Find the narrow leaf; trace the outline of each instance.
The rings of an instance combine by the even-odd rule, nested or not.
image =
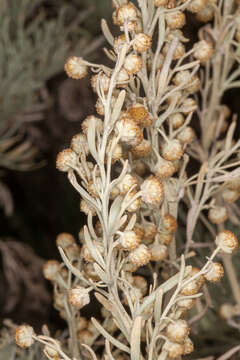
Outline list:
[[[141,327],[142,317],[138,315],[134,321],[131,333],[131,341],[130,339],[131,347],[131,360],[140,360],[141,356],[140,341],[141,343]]]

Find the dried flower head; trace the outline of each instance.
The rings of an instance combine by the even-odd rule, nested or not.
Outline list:
[[[200,11],[206,6],[207,0],[194,0],[187,6],[187,10],[193,13],[198,13]]]
[[[151,46],[152,40],[150,36],[146,34],[142,33],[139,33],[135,35],[133,42],[133,49],[138,52],[141,53],[143,53],[147,51]]]
[[[215,240],[216,245],[224,252],[228,254],[230,254],[236,250],[237,250],[238,246],[238,240],[237,238],[231,231],[227,230],[222,230],[217,236]]]
[[[174,11],[176,12],[171,12],[166,14],[166,20],[167,24],[170,29],[177,29],[181,28],[185,25],[186,21],[186,18],[184,13],[180,11]]]
[[[212,208],[211,208],[208,213],[208,217],[211,222],[215,224],[219,224],[223,223],[227,220],[228,216],[228,213],[226,207],[222,206],[216,206]]]
[[[89,304],[90,300],[89,294],[89,290],[79,286],[72,288],[69,291],[68,296],[68,300],[70,304],[74,307],[79,310],[80,309],[86,305]]]
[[[126,115],[124,115],[117,121],[116,126],[116,130],[120,135],[120,140],[125,143],[131,146],[135,146],[139,144],[143,139],[143,135],[142,131],[136,123],[132,118]]]
[[[165,160],[173,161],[178,160],[182,157],[183,153],[183,148],[181,142],[177,139],[173,139],[175,140],[172,140],[162,146],[162,155]]]
[[[81,57],[72,56],[70,57],[69,57],[64,67],[67,74],[70,78],[76,79],[80,79],[86,76],[87,74],[88,69],[86,65],[83,61]]]
[[[75,243],[75,239],[74,236],[69,233],[61,233],[57,236],[56,240],[56,244],[64,249],[66,247]]]
[[[120,237],[120,243],[124,250],[129,250],[129,251],[133,250],[139,246],[141,239],[141,238],[135,231],[131,231],[129,230],[122,233],[122,235]]]
[[[207,273],[206,272],[205,277],[208,281],[213,282],[217,282],[221,280],[221,279],[224,275],[224,271],[223,267],[220,263],[214,262],[212,262],[209,267],[209,269]]]
[[[142,196],[142,200],[146,203],[153,206],[158,206],[161,202],[163,200],[164,192],[164,187],[162,183],[158,178],[151,175],[143,182],[141,186]]]
[[[126,24],[129,22],[138,20],[137,19],[137,10],[135,6],[130,2],[126,2],[128,3],[124,4],[116,9],[116,16],[117,24],[120,25],[124,25],[125,22]]]
[[[141,266],[146,265],[151,259],[151,252],[149,248],[145,245],[144,244],[140,244],[137,248],[130,252],[129,255],[130,262],[134,264],[134,265]]]
[[[56,260],[47,260],[43,266],[43,274],[46,279],[49,280],[53,281],[56,280],[56,277],[60,269],[60,263]]]
[[[208,61],[211,57],[213,54],[213,46],[211,42],[204,40],[202,40],[194,44],[194,54],[193,52],[194,57],[202,63],[204,63]]]
[[[135,74],[139,71],[141,70],[142,64],[142,60],[141,56],[137,55],[133,53],[132,53],[128,55],[127,55],[125,59],[124,66],[125,69],[129,75],[131,75]]]
[[[167,327],[167,328],[166,332],[167,336],[171,341],[179,343],[183,343],[186,338],[188,337],[189,333],[189,328],[187,322],[184,320],[179,319],[172,323],[172,321]]]
[[[150,246],[151,254],[152,254],[151,259],[153,261],[161,261],[165,260],[168,256],[168,249],[166,245],[160,244],[156,242]]]
[[[21,325],[16,328],[15,337],[16,344],[22,348],[27,348],[33,345],[34,341],[33,336],[35,335],[34,331],[32,327],[28,325]]]
[[[184,346],[185,345],[174,342],[167,340],[163,346],[163,350],[165,350],[170,358],[177,358],[182,355],[183,355],[184,351]]]
[[[78,161],[78,157],[76,153],[72,150],[69,148],[63,150],[59,153],[58,153],[56,161],[56,168],[61,171],[63,172],[67,172],[72,169],[74,169],[77,165]]]

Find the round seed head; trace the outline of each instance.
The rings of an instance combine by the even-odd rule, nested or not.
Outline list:
[[[76,79],[80,79],[86,76],[87,74],[88,69],[86,65],[84,63],[81,57],[72,56],[70,57],[69,57],[64,67],[67,74],[70,78]]]
[[[124,4],[116,9],[116,16],[117,24],[120,25],[124,25],[124,23],[127,23],[131,21],[136,21],[137,19],[137,10],[135,6],[130,2],[126,2],[128,3]]]
[[[184,100],[182,106],[182,112],[187,115],[188,114],[191,112],[196,111],[197,109],[197,104],[195,100],[191,98],[188,98]]]
[[[215,240],[216,245],[220,247],[223,252],[229,254],[233,253],[238,247],[238,240],[237,238],[231,231],[227,230],[222,230],[217,236]]]
[[[206,280],[208,280],[210,282],[217,282],[221,280],[221,279],[224,275],[224,271],[223,267],[220,263],[214,262],[210,264],[209,269],[209,270],[205,275]]]
[[[222,206],[215,206],[215,207],[210,209],[208,213],[208,217],[211,222],[215,224],[219,224],[223,223],[227,220],[228,216],[227,210],[226,207]]]
[[[133,190],[125,196],[124,201],[125,203],[129,203],[130,201],[130,205],[129,205],[126,210],[131,213],[133,213],[137,211],[140,208],[142,201],[141,197],[136,198],[138,199],[132,200],[135,196],[137,193],[137,191],[135,190]]]
[[[22,348],[27,348],[33,345],[34,341],[33,336],[35,335],[34,331],[32,327],[28,325],[21,325],[16,328],[15,337],[16,344]]]
[[[129,251],[133,250],[139,246],[141,239],[141,237],[134,231],[132,231],[128,230],[123,233],[120,238],[120,243],[123,249],[125,250],[129,250]]]
[[[201,22],[206,23],[212,20],[214,16],[214,10],[212,6],[211,5],[207,5],[200,11],[196,14],[196,19]]]
[[[179,11],[174,11],[176,12],[167,13],[165,16],[167,24],[170,29],[177,29],[181,28],[186,24],[186,20],[185,15],[183,12]]]
[[[139,267],[139,266],[143,266],[147,264],[151,259],[151,252],[149,248],[145,245],[144,244],[140,244],[137,248],[130,252],[129,255],[130,262]]]
[[[127,113],[133,118],[138,125],[142,126],[144,122],[144,121],[149,115],[149,113],[145,106],[139,103],[137,103],[128,108],[128,109]]]
[[[174,342],[167,340],[163,346],[163,350],[164,350],[168,353],[168,357],[171,358],[177,358],[183,354],[184,350],[184,346],[185,345]]]
[[[56,240],[56,244],[64,249],[66,247],[75,243],[75,239],[72,234],[66,233],[61,233],[57,236]]]
[[[53,281],[56,280],[57,275],[60,269],[60,263],[58,261],[54,260],[47,260],[43,266],[43,274],[46,279],[49,280]]]
[[[166,245],[160,244],[156,242],[150,246],[151,254],[152,252],[151,260],[157,262],[157,261],[161,261],[165,260],[168,256],[168,249]]]
[[[59,171],[66,172],[76,167],[78,162],[78,157],[76,153],[72,150],[69,148],[63,150],[59,153],[58,153],[56,161],[56,167]]]
[[[176,139],[169,141],[170,142],[164,144],[162,148],[162,155],[165,160],[173,161],[178,160],[182,157],[183,153],[183,148],[181,142],[177,139]]]
[[[178,134],[177,139],[184,144],[187,144],[185,145],[192,143],[196,137],[194,130],[189,126],[187,126]]]
[[[207,0],[194,0],[187,6],[187,10],[193,13],[198,13],[200,11],[206,6]]]
[[[189,310],[195,305],[196,301],[197,300],[192,298],[188,299],[187,297],[183,299],[178,301],[177,304],[178,306],[187,310]]]
[[[84,133],[85,134],[87,134],[88,130],[88,128],[91,128],[91,125],[92,127],[94,123],[97,131],[98,130],[101,134],[103,130],[103,123],[101,119],[93,115],[90,115],[85,118],[86,119],[82,122],[81,126]]]
[[[157,227],[154,223],[148,222],[149,223],[144,223],[144,238],[145,242],[150,243],[153,241],[157,233]]]
[[[187,337],[184,342],[184,344],[183,342],[184,350],[183,354],[186,355],[187,355],[193,352],[194,350],[194,345],[192,341],[189,337]]]
[[[213,54],[213,46],[211,42],[204,40],[202,40],[194,44],[194,54],[193,52],[194,57],[202,63],[204,63],[208,61],[211,57]]]
[[[159,239],[160,243],[166,245],[170,245],[171,241],[172,242],[174,235],[175,234],[167,231],[161,231],[159,234]]]
[[[80,205],[80,211],[84,212],[87,215],[91,213],[94,217],[96,214],[96,213],[95,209],[84,200],[81,200]]]
[[[153,173],[159,178],[161,179],[165,179],[172,176],[176,171],[176,167],[175,167],[173,162],[160,158],[157,163],[156,163],[152,169]]]
[[[177,230],[177,220],[170,214],[165,214],[162,219],[162,224],[161,222],[164,231],[172,233],[175,233]]]
[[[152,40],[150,36],[143,33],[139,33],[135,35],[133,42],[133,49],[138,52],[141,53],[143,53],[147,51],[151,46]]]
[[[78,260],[80,253],[80,247],[75,243],[73,244],[72,244],[66,247],[65,250],[67,256],[70,261],[73,261]]]
[[[94,92],[97,93],[97,84],[99,84],[99,87],[102,88],[103,92],[106,93],[107,93],[109,88],[110,82],[110,78],[103,72],[101,72],[97,74],[92,76],[91,79],[91,85]]]
[[[235,309],[233,305],[228,303],[227,303],[220,305],[219,313],[220,317],[225,320],[231,319],[235,314]]]
[[[81,330],[77,332],[77,337],[80,344],[85,344],[89,346],[93,345],[92,344],[93,338],[93,333],[86,329],[82,330]]]
[[[166,332],[168,338],[172,341],[178,343],[183,343],[186,338],[188,337],[189,333],[189,328],[187,322],[184,320],[178,319],[180,320],[176,320],[174,323],[170,323],[167,327]]]
[[[185,48],[184,43],[183,45],[180,41],[177,45],[173,55],[173,60],[177,60],[181,58],[182,58],[185,53]],[[166,56],[170,48],[170,43],[165,43],[165,44],[162,50],[163,55]]]
[[[54,349],[51,347],[47,345],[46,344],[43,350],[44,353],[48,359],[53,360],[59,360],[60,358],[59,356],[59,352],[55,349]],[[57,341],[59,344],[59,345],[61,344]]]
[[[158,178],[151,175],[143,182],[141,186],[142,196],[142,200],[146,203],[153,206],[158,206],[161,202],[163,200],[164,194],[164,188],[163,184]]]
[[[142,65],[142,60],[141,56],[132,53],[128,55],[127,55],[125,59],[124,66],[125,69],[129,75],[132,75],[137,73],[141,69]]]
[[[70,146],[73,151],[77,154],[80,154],[84,152],[87,156],[89,153],[89,147],[86,136],[85,134],[80,133],[75,135],[74,135],[71,141],[71,145]]]
[[[176,113],[171,115],[170,115],[169,119],[169,123],[172,125],[173,129],[177,129],[181,127],[184,123],[185,119],[182,113]]]
[[[123,180],[117,185],[117,186],[121,194],[126,194],[133,186],[137,186],[138,185],[138,181],[136,177],[137,176],[132,175],[128,173],[124,176]]]
[[[132,147],[131,148],[130,150],[134,157],[135,158],[139,158],[146,157],[150,155],[152,151],[152,147],[151,142],[145,139],[143,139],[141,143],[136,146]]]
[[[240,192],[238,190],[234,190],[230,189],[227,188],[222,191],[222,196],[225,202],[226,201],[228,203],[232,203],[236,201],[239,197],[240,196]]]
[[[90,302],[89,291],[83,287],[77,286],[78,287],[71,288],[69,291],[68,296],[68,300],[70,304],[78,310],[82,308]]]
[[[142,131],[136,123],[131,117],[127,116],[123,116],[117,121],[116,126],[116,130],[121,136],[120,138],[122,142],[123,142],[131,146],[135,146],[139,144],[143,139],[143,135]]]

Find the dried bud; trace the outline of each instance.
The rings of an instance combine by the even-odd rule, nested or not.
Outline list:
[[[87,74],[87,67],[84,63],[81,57],[71,56],[67,61],[64,67],[67,74],[70,78],[76,79],[80,79],[86,76]]]
[[[177,45],[173,55],[173,60],[178,60],[178,59],[182,58],[185,53],[185,47],[180,41]],[[163,55],[166,56],[170,48],[170,43],[165,43],[165,44],[162,50]]]
[[[235,314],[235,309],[233,305],[231,304],[225,303],[220,306],[219,313],[220,317],[225,320],[231,319]]]
[[[63,248],[63,249],[70,245],[74,244],[75,243],[75,239],[72,234],[66,233],[61,233],[57,236],[56,241],[57,246],[59,246]]]
[[[126,24],[131,21],[136,21],[137,19],[137,10],[135,6],[132,3],[128,2],[127,3],[121,6],[116,9],[116,16],[117,24],[120,25],[124,25],[125,22]]]
[[[175,140],[172,140],[162,146],[162,155],[165,160],[173,161],[178,160],[182,157],[183,153],[183,150],[181,142],[177,139],[173,139]]]
[[[212,6],[208,5],[202,9],[202,10],[197,13],[196,18],[198,21],[206,23],[212,20],[214,16],[214,10]]]
[[[121,141],[131,146],[135,146],[139,144],[143,139],[143,135],[142,131],[136,123],[131,117],[124,115],[126,116],[123,116],[118,120],[116,124],[116,128],[117,132],[121,135],[120,140],[121,138]]]
[[[81,200],[80,205],[80,211],[84,212],[87,215],[91,213],[93,217],[94,216],[96,215],[96,213],[95,209],[88,204],[85,200]]]
[[[169,119],[169,123],[172,125],[173,129],[177,129],[181,127],[184,123],[185,119],[182,113],[177,113],[170,115],[168,121]]]
[[[134,231],[127,230],[129,231],[125,231],[120,237],[120,243],[124,250],[129,250],[129,251],[133,250],[139,246],[141,239],[141,237]]]
[[[73,151],[77,154],[85,153],[87,156],[89,153],[89,148],[86,136],[84,135],[86,134],[79,133],[75,135],[74,135],[71,141],[71,145],[70,146]]]
[[[136,177],[137,176],[130,175],[132,174],[127,173],[122,180],[117,186],[119,189],[121,194],[125,194],[134,186],[138,185],[138,181]]]
[[[165,231],[161,231],[159,234],[159,240],[161,244],[168,245],[171,243],[174,237],[174,234],[170,232]]]
[[[69,290],[68,297],[69,303],[78,310],[82,308],[86,305],[89,304],[90,300],[89,294],[89,290],[79,286],[72,288]]]
[[[162,182],[157,178],[151,175],[143,182],[141,186],[142,196],[142,200],[146,203],[150,205],[157,206],[160,204],[163,199],[164,193],[164,188]]]
[[[121,34],[121,35],[114,38],[114,42],[113,47],[116,53],[119,53],[124,45],[125,43],[126,45],[126,39],[125,34]]]
[[[184,349],[183,355],[187,355],[193,352],[194,350],[194,345],[192,341],[188,336],[183,343]]]
[[[46,344],[43,350],[44,353],[48,359],[53,360],[58,360],[60,359],[59,354],[59,352],[55,349],[47,345]],[[57,341],[59,344],[59,345],[61,344]]]
[[[161,261],[165,260],[168,256],[168,250],[167,246],[163,245],[164,244],[160,244],[156,242],[150,246],[151,254],[152,254],[151,259],[153,261]]]
[[[132,75],[137,73],[141,69],[142,65],[142,60],[141,56],[137,55],[133,53],[127,55],[125,59],[124,66],[125,69],[129,75]]]
[[[237,238],[231,231],[227,230],[222,230],[217,236],[215,240],[217,246],[220,247],[221,250],[226,253],[229,254],[233,253],[238,247],[238,240]]]
[[[211,208],[208,213],[208,217],[211,222],[215,224],[219,224],[223,223],[227,220],[228,216],[227,210],[226,207],[222,206],[216,206],[212,208]]]
[[[177,29],[181,28],[185,25],[186,21],[185,15],[183,12],[179,11],[174,11],[176,12],[171,12],[166,14],[166,20],[167,24],[170,29]]]
[[[139,126],[144,126],[144,123],[147,118],[148,118],[149,114],[149,113],[145,106],[139,103],[137,103],[128,108],[128,109],[127,113],[130,115]]]
[[[16,328],[15,337],[16,344],[22,348],[27,348],[33,345],[34,341],[33,336],[35,335],[34,331],[32,327],[28,325],[21,325]]]
[[[143,244],[140,244],[137,248],[130,252],[129,255],[130,262],[138,266],[142,266],[148,264],[151,259],[151,252],[147,246]]]
[[[213,46],[211,42],[204,40],[202,40],[194,44],[194,54],[193,52],[194,57],[202,63],[204,63],[208,61],[211,57],[213,54]]]
[[[170,341],[166,341],[164,345],[163,346],[163,350],[165,350],[168,354],[169,358],[177,358],[182,355],[183,355],[184,349],[184,345],[182,344],[177,343]]]
[[[186,338],[188,337],[189,333],[189,328],[187,322],[184,320],[179,319],[172,323],[171,323],[168,325],[166,330],[167,336],[171,341],[179,343],[183,343]]]
[[[194,0],[187,6],[187,10],[193,13],[198,13],[200,11],[206,6],[207,0]]]
[[[171,233],[175,233],[177,230],[177,222],[175,218],[170,214],[167,214],[163,216],[161,224],[164,231],[170,232]]]
[[[240,194],[240,192],[237,190],[232,190],[227,188],[222,191],[222,196],[224,200],[225,201],[229,203],[233,203],[234,202],[239,198]]]
[[[185,114],[187,115],[188,114],[191,112],[192,112],[196,111],[198,106],[197,105],[196,101],[195,100],[191,98],[188,98],[184,100],[182,104],[182,108],[181,111]]]
[[[107,94],[109,87],[110,83],[110,79],[104,72],[100,72],[97,74],[92,76],[91,79],[91,85],[94,92],[97,93],[97,83],[101,87],[105,94],[106,92]]]
[[[196,137],[194,130],[189,126],[187,126],[178,134],[177,139],[184,144],[187,144],[185,145],[192,143]]]
[[[217,282],[221,280],[221,279],[224,275],[224,271],[223,266],[219,263],[214,262],[210,264],[208,272],[205,275],[206,280],[210,281],[211,282]]]
[[[161,179],[165,179],[172,176],[176,171],[176,168],[173,162],[169,161],[159,157],[158,162],[156,163],[152,169],[153,173],[158,177]]]
[[[46,279],[49,280],[53,281],[56,280],[56,277],[60,269],[60,263],[58,261],[54,260],[48,260],[43,266],[43,274]]]
[[[56,161],[56,168],[60,171],[67,172],[72,169],[74,169],[77,165],[78,161],[78,157],[76,153],[72,150],[69,148],[63,150],[59,153],[58,153]]]
[[[181,300],[177,301],[177,305],[182,308],[187,309],[185,310],[190,310],[195,304],[196,303],[196,299],[190,298],[190,299],[186,297],[187,298],[185,298]]]
[[[77,332],[77,337],[80,344],[85,344],[89,346],[91,346],[94,338],[92,332],[86,329],[82,330],[81,330]]]
[[[130,150],[134,157],[135,158],[139,158],[146,157],[151,154],[152,150],[152,147],[151,142],[145,139],[143,139],[141,143],[136,146],[132,147],[131,148]]]
[[[83,130],[84,134],[87,134],[89,126],[91,128],[92,125],[91,124],[95,123],[95,126],[97,130],[101,133],[103,130],[103,123],[101,119],[93,115],[88,115],[82,123],[81,125]]]
[[[139,34],[135,35],[133,42],[133,49],[138,52],[141,53],[143,53],[147,51],[151,46],[152,40],[150,36],[143,33],[137,33]]]
[[[140,208],[142,200],[141,197],[136,198],[138,199],[132,200],[135,196],[138,193],[136,192],[138,191],[134,190],[132,191],[126,195],[124,199],[124,203],[131,203],[129,204],[126,210],[131,213],[135,212]]]

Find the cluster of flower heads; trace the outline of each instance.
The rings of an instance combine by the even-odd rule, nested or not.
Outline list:
[[[200,67],[204,68],[214,54],[214,42],[200,35],[192,49],[188,49],[188,40],[184,35],[182,29],[186,23],[185,10],[195,14],[198,21],[207,22],[213,18],[217,0],[154,0],[152,23],[156,25],[157,14],[163,17],[164,39],[159,31],[159,42],[154,45],[154,27],[150,23],[146,27],[146,20],[140,10],[131,2],[115,0],[114,4],[113,22],[122,33],[114,38],[104,22],[103,31],[111,47],[105,54],[116,64],[113,68],[88,62],[75,56],[70,57],[64,66],[69,78],[78,79],[85,77],[91,68],[91,85],[97,97],[95,114],[88,115],[81,124],[81,131],[73,137],[69,147],[58,154],[56,164],[59,170],[68,173],[69,180],[81,195],[80,209],[87,217],[87,225],[79,231],[79,245],[70,234],[62,233],[56,239],[70,270],[77,276],[73,281],[65,264],[50,259],[44,266],[44,276],[54,284],[54,304],[62,317],[68,321],[71,315],[76,319],[77,338],[81,342],[91,346],[99,334],[92,322],[81,316],[79,311],[90,302],[89,291],[99,289],[103,283],[109,288],[116,275],[121,303],[119,305],[126,317],[125,308],[133,315],[143,307],[141,315],[155,317],[153,300],[147,307],[144,300],[152,296],[153,290],[140,268],[148,264],[157,271],[161,270],[161,279],[172,284],[167,290],[177,287],[178,291],[163,311],[164,317],[159,320],[158,336],[164,340],[162,350],[170,359],[192,353],[194,346],[189,336],[190,330],[188,323],[183,318],[194,305],[206,280],[215,283],[224,276],[223,265],[212,260],[219,251],[230,255],[238,248],[238,240],[230,230],[221,230],[215,238],[216,248],[213,255],[202,269],[190,266],[185,268],[181,281],[173,276],[172,265],[179,269],[178,258],[174,258],[176,233],[178,226],[176,205],[184,195],[184,182],[187,177],[184,164],[197,137],[190,124],[193,115],[198,109],[195,95],[201,89],[201,80],[197,73]],[[225,183],[223,188],[208,205],[208,218],[215,225],[223,224],[228,217],[227,203],[233,203],[240,195],[239,178]],[[112,320],[111,309],[101,297],[96,297],[102,305],[103,328],[113,337],[121,328],[121,322],[117,317]],[[34,335],[32,328],[18,327],[15,341],[22,347],[31,346]],[[229,305],[220,309],[221,316],[228,319],[238,313],[235,307]],[[225,121],[230,114],[227,106],[222,106],[221,110]],[[223,120],[221,131],[225,132],[227,124]],[[45,348],[48,359],[54,359],[49,354]],[[126,359],[118,354],[115,359]],[[147,336],[143,329],[141,339]],[[234,38],[240,37],[238,29]]]

